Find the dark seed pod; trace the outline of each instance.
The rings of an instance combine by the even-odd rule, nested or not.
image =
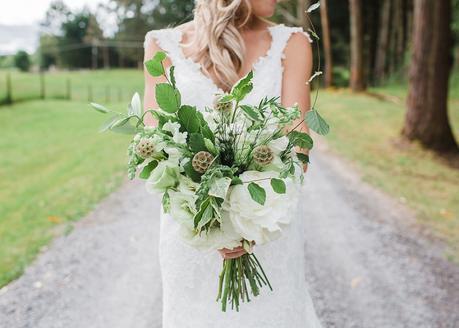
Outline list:
[[[205,151],[201,151],[197,153],[193,156],[192,162],[192,166],[195,171],[202,174],[205,173],[211,164],[214,158],[209,152]]]
[[[135,149],[136,154],[142,158],[146,159],[152,156],[154,152],[154,144],[152,139],[144,138],[140,140]]]
[[[256,163],[264,166],[270,164],[273,160],[273,153],[271,149],[266,145],[260,145],[262,146],[257,146],[253,151],[253,158]]]

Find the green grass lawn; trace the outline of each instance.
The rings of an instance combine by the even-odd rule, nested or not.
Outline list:
[[[71,227],[71,222],[82,217],[86,213],[100,200],[116,188],[125,176],[126,148],[128,141],[128,136],[101,134],[97,132],[99,126],[106,117],[91,110],[85,102],[57,101],[33,101],[0,108],[0,197],[1,201],[0,212],[0,287],[19,275],[38,252],[55,234]]]
[[[446,240],[450,247],[447,255],[451,258],[459,260],[459,171],[447,167],[431,153],[424,150],[418,145],[404,145],[399,143],[399,137],[405,112],[404,104],[398,105],[389,102],[381,101],[365,95],[355,95],[345,91],[323,91],[318,105],[331,126],[331,133],[326,139],[336,152],[355,163],[365,180],[399,199],[417,212],[420,221],[427,226],[438,236]],[[459,104],[458,100],[451,100],[450,115],[456,137],[459,139]],[[385,93],[384,88],[377,91]]]
[[[124,101],[130,98],[134,92],[143,92],[143,76],[141,70],[116,69],[112,70],[102,70],[92,71],[88,70],[76,71],[48,72],[44,75],[45,85],[45,97],[52,99],[59,98],[66,98],[67,94],[67,81],[70,81],[71,99],[81,101],[88,101],[91,91],[93,101],[100,102],[115,102]],[[11,78],[13,100],[19,100],[36,99],[40,97],[40,75],[37,73],[23,73],[16,71],[9,71]],[[8,71],[4,70],[0,70],[0,101],[6,97],[6,78]]]

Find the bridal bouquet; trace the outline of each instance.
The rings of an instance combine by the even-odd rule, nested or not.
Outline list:
[[[199,249],[213,250],[243,246],[248,253],[239,258],[223,260],[223,268],[219,278],[218,297],[225,312],[229,303],[238,310],[240,302],[250,301],[250,297],[259,295],[260,288],[267,286],[272,289],[267,276],[252,249],[253,244],[260,245],[273,241],[281,235],[283,228],[290,223],[289,206],[295,206],[298,189],[303,177],[303,165],[309,161],[307,154],[295,152],[295,148],[311,149],[314,143],[309,135],[295,130],[292,124],[300,120],[301,113],[297,106],[286,108],[279,103],[277,98],[264,98],[255,106],[243,104],[243,100],[252,91],[252,72],[238,82],[229,93],[216,95],[212,108],[199,109],[181,102],[180,92],[176,86],[173,65],[167,75],[163,64],[166,54],[159,51],[145,66],[152,76],[165,76],[167,83],[156,84],[155,94],[159,109],[143,111],[139,95],[135,94],[126,114],[114,112],[98,104],[91,104],[99,112],[115,114],[102,129],[134,134],[128,149],[129,160],[128,169],[129,178],[139,177],[146,180],[147,188],[162,195],[162,204],[165,211],[180,224],[184,241]],[[314,109],[307,113],[306,118],[311,128],[324,134],[329,127]],[[149,112],[157,121],[157,127],[144,126],[144,116]]]

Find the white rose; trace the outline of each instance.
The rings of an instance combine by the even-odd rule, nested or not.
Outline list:
[[[255,242],[260,245],[276,239],[280,236],[283,228],[291,222],[292,217],[297,205],[298,192],[297,185],[290,179],[284,179],[287,189],[285,194],[279,194],[273,191],[270,182],[270,178],[278,178],[278,173],[270,171],[265,172],[251,171],[246,171],[239,177],[245,182],[254,181],[266,191],[266,198],[265,205],[261,205],[252,199],[248,190],[248,183],[232,187],[228,199],[224,204],[224,209],[228,211],[230,219],[236,232],[240,234],[244,239]]]
[[[164,192],[168,189],[175,186],[178,182],[179,176],[180,174],[178,166],[166,160],[159,162],[158,166],[152,171],[150,177],[147,179],[146,184],[147,191],[152,192]]]
[[[289,141],[288,137],[284,136],[281,137],[273,140],[268,143],[268,145],[275,155],[278,155],[286,149],[289,143]]]
[[[224,248],[232,249],[241,245],[241,236],[235,230],[226,212],[222,211],[222,225],[218,228],[216,227],[207,232],[202,232],[201,234],[197,234],[194,230],[184,225],[181,225],[181,235],[185,243],[201,251],[212,251]]]

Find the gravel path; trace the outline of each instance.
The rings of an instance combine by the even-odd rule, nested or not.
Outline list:
[[[357,175],[339,160],[323,150],[315,154],[307,180],[308,186],[304,212],[308,227],[306,233],[307,276],[318,314],[326,327],[353,328],[447,328],[459,327],[459,267],[443,260],[441,243],[431,241],[416,225],[411,213],[397,203],[360,181]],[[158,204],[151,201],[140,182],[129,182],[104,201],[88,216],[77,224],[72,234],[57,239],[28,269],[21,278],[0,290],[0,328],[155,328],[160,327],[161,300],[160,281],[157,258],[157,223]]]

